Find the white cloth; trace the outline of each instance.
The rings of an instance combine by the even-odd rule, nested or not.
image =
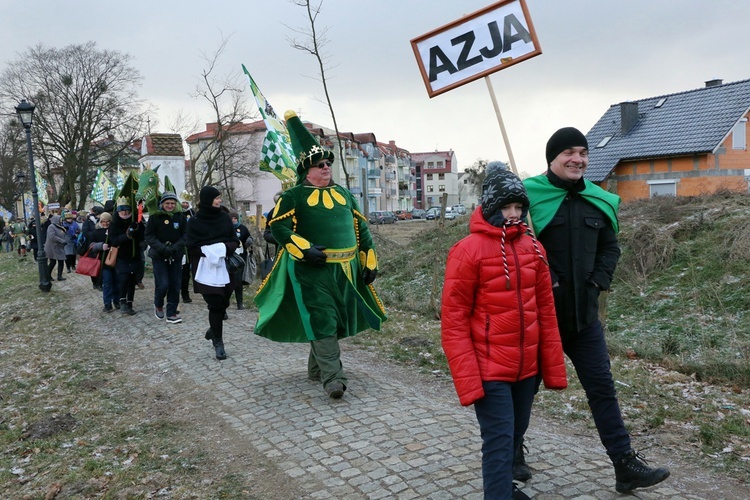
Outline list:
[[[216,243],[211,245],[205,245],[201,247],[201,252],[205,255],[200,258],[194,280],[199,283],[209,286],[222,287],[230,282],[230,277],[225,265],[226,247],[224,243]]]

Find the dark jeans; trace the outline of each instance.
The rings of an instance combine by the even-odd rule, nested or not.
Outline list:
[[[596,321],[593,325],[571,335],[563,335],[563,350],[573,363],[579,379],[586,393],[588,401],[601,441],[610,457],[614,462],[624,453],[631,449],[630,436],[625,428],[618,402],[611,370],[610,360],[602,327],[600,322]]]
[[[152,259],[153,271],[155,284],[154,299],[154,305],[159,308],[164,307],[164,303],[165,295],[167,300],[166,313],[167,317],[173,316],[177,314],[177,307],[179,303],[182,275],[182,266],[181,261],[175,260],[170,261],[157,259]]]
[[[513,478],[512,469],[514,453],[528,427],[537,378],[533,376],[518,382],[512,383],[497,381],[483,381],[485,396],[474,404],[477,419],[479,423],[482,440],[482,471],[484,494],[484,499],[512,499]]]
[[[111,305],[120,301],[120,292],[117,280],[117,275],[113,267],[106,266],[102,266],[101,280],[103,299],[104,305]]]
[[[212,331],[214,339],[222,340],[223,336],[223,319],[227,309],[232,291],[231,289],[223,295],[207,294],[202,294],[203,297],[208,306],[209,314],[209,324]]]

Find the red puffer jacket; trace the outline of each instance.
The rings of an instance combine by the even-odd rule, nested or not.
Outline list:
[[[454,245],[448,256],[442,299],[442,342],[461,404],[467,407],[484,396],[482,381],[498,381],[515,382],[534,376],[541,370],[544,383],[548,389],[562,389],[568,386],[560,337],[557,325],[549,271],[543,249],[525,232],[526,226],[518,225],[500,228],[488,224],[478,208],[472,215],[470,223],[471,234]]]

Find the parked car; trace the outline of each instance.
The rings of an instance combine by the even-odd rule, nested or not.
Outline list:
[[[453,211],[454,211],[459,215],[464,215],[468,212],[463,204],[456,204],[451,207]]]
[[[425,218],[425,212],[427,212],[423,209],[415,208],[411,210],[412,218],[415,219],[421,219]]]
[[[393,212],[399,220],[408,220],[413,218],[412,213],[408,211],[404,210],[397,210]]]
[[[426,212],[425,218],[428,220],[437,220],[440,216],[440,207],[430,207]],[[458,215],[451,207],[447,207],[445,213],[445,220],[451,220],[455,219]]]
[[[368,222],[372,224],[392,224],[396,222],[397,218],[392,212],[388,211],[374,211],[369,213]]]

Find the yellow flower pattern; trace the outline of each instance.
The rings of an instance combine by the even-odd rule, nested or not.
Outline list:
[[[306,201],[309,206],[317,206],[322,201],[323,206],[327,209],[333,209],[336,203],[343,206],[347,203],[345,198],[333,188],[313,188],[312,193],[308,196]]]

